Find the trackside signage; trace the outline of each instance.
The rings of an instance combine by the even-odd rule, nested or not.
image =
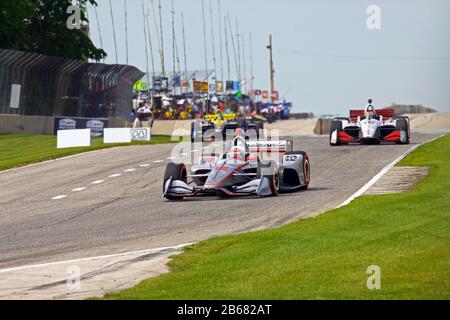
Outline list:
[[[89,129],[91,130],[91,137],[102,137],[104,133],[104,129],[108,127],[109,123],[108,119],[100,119],[78,118],[55,117],[54,126],[54,134],[57,135],[57,132],[61,130]]]

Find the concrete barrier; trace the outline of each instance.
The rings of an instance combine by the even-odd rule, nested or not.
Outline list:
[[[329,133],[332,120],[328,119],[318,119],[314,130],[314,134],[319,135],[328,135]]]
[[[152,129],[152,135],[167,135],[171,136],[172,134],[175,130],[178,132],[184,131],[188,135],[190,134],[191,130],[191,125],[192,121],[190,120],[176,121],[172,121],[168,120],[170,121],[155,121],[155,122]]]
[[[41,134],[47,134],[52,135],[54,126],[54,117],[32,116],[8,115],[0,115],[0,133],[18,133]]]

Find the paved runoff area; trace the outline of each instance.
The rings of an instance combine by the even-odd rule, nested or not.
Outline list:
[[[165,167],[171,161],[173,145],[142,146],[110,149],[0,173],[0,299],[79,299],[129,287],[144,279],[167,271],[165,265],[169,256],[179,253],[183,244],[194,243],[211,237],[276,227],[295,220],[313,216],[338,206],[360,189],[386,166],[415,145],[432,139],[438,135],[414,133],[412,139],[412,145],[346,146],[333,148],[328,145],[328,137],[294,137],[295,150],[308,151],[312,164],[312,182],[310,191],[281,195],[275,198],[247,198],[219,199],[215,197],[196,198],[178,202],[168,202],[162,198],[162,181]],[[205,147],[190,152],[208,152]]]
[[[367,195],[397,194],[407,192],[413,189],[417,185],[428,175],[429,169],[426,167],[394,167],[376,183],[373,187],[368,190]]]

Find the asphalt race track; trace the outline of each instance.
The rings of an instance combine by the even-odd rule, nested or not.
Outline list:
[[[329,147],[327,137],[295,137],[295,149],[308,151],[312,164],[312,182],[310,191],[282,195],[276,198],[245,198],[220,200],[214,197],[190,199],[180,202],[166,202],[162,197],[162,176],[173,146],[163,145],[111,149],[0,173],[0,268],[8,268],[37,263],[88,257],[177,245],[194,242],[215,236],[273,227],[301,218],[314,215],[338,206],[363,186],[384,167],[413,146],[394,145]],[[414,144],[425,142],[437,136],[415,133],[412,140]]]

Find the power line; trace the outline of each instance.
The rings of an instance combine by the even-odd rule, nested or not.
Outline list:
[[[450,60],[450,57],[369,57],[355,56],[343,55],[333,54],[314,52],[304,52],[295,50],[283,49],[276,49],[274,51],[306,56],[323,57],[339,59],[367,60],[382,61],[431,61],[446,60]]]

